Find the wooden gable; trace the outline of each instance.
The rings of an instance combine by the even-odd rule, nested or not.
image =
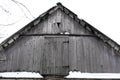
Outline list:
[[[63,6],[59,3],[54,7],[49,10],[33,21],[15,34],[6,40],[1,44],[0,51],[0,71],[3,72],[14,72],[19,71],[38,72],[44,76],[47,75],[68,75],[69,71],[76,71],[98,73],[119,73],[120,71],[120,67],[119,69],[120,64],[119,45],[109,38],[83,20],[78,19],[76,14],[75,14],[68,9]]]

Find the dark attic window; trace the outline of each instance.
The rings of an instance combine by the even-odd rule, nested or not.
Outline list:
[[[58,34],[66,34],[64,35],[70,34],[70,32],[66,30],[64,30],[63,31],[61,22],[55,22],[54,24],[54,28],[53,26],[54,31]]]
[[[56,23],[58,28],[60,28],[60,26],[61,22],[58,22]]]
[[[58,34],[62,31],[61,28],[61,22],[55,22],[53,25],[53,32],[57,33]]]

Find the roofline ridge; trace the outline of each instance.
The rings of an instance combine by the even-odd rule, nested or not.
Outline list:
[[[58,5],[56,6],[62,6],[62,3],[60,2],[55,3]]]

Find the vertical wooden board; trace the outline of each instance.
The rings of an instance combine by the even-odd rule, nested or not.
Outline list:
[[[91,37],[86,37],[84,38],[83,36],[83,44],[84,50],[85,64],[85,72],[90,72],[91,70],[90,71],[91,66],[90,61],[90,55],[91,55],[94,57],[95,56],[91,54],[95,54],[94,53],[94,51],[93,49],[91,53],[91,48],[95,47],[94,46],[93,43],[91,46],[92,41],[91,43]],[[93,65],[92,68],[94,67]],[[91,58],[93,59],[95,58]]]
[[[103,42],[99,39],[97,38],[95,47],[96,46],[97,46],[96,55],[97,64],[95,65],[97,65],[96,68],[97,70],[95,71],[99,73],[103,72],[103,65],[104,61],[103,60],[104,48]]]
[[[29,57],[27,62],[29,66],[29,69],[27,70],[31,71],[35,71],[35,65],[36,61],[35,63],[34,58],[36,58],[36,54],[38,54],[33,52],[37,49],[35,47],[36,45],[36,40],[38,40],[39,38],[40,37],[36,38],[36,39],[35,41],[34,39],[35,37],[33,35],[33,38],[32,36],[29,42],[29,43],[26,44],[27,49],[28,47],[27,51],[29,51],[25,53],[30,55],[29,56]],[[26,54],[26,56],[27,56],[27,55]]]
[[[15,48],[10,46],[9,47],[5,49],[5,53],[7,57],[6,62],[5,60],[6,65],[3,66],[6,67],[6,71],[12,71],[13,67],[12,69],[12,61],[11,61],[13,57],[13,54],[15,54],[15,49],[14,51]],[[9,48],[10,48],[10,49],[9,50]]]
[[[120,66],[119,68],[120,64],[119,65],[120,61],[120,56],[116,55],[118,56],[116,63],[117,69],[116,70],[119,74],[120,70]],[[118,52],[117,54],[119,54]]]
[[[28,45],[26,45],[30,47],[29,48],[28,50],[31,52],[27,52],[31,54],[31,58],[30,56],[29,61],[31,61],[31,64],[28,64],[32,67],[29,69],[31,72],[36,71],[36,64],[37,60],[36,62],[37,51],[35,54],[36,48],[37,50],[36,45],[36,41],[39,40],[39,37],[33,36]]]
[[[93,56],[90,57],[92,63],[91,68],[93,69],[89,71],[94,72],[98,72],[96,70],[98,69],[96,68],[98,64],[97,63],[98,59],[96,58],[98,57],[97,54],[99,52],[96,51],[97,49],[96,43],[97,44],[95,39],[92,37],[90,37],[86,39],[89,41],[87,41],[89,45],[88,50],[89,50],[89,54]]]
[[[37,26],[34,26],[34,29],[35,31],[32,32],[32,31],[31,32],[31,34],[38,34],[45,33],[44,30],[44,28],[47,26],[44,26],[44,21],[48,22],[45,20],[41,21]],[[31,30],[32,30],[33,30],[32,28]],[[47,24],[47,23],[46,22],[46,24]],[[37,27],[37,28],[36,29],[36,27]],[[28,30],[28,32],[29,32],[29,31]]]
[[[60,33],[60,27],[62,26],[59,26],[58,25],[59,22],[60,24],[61,25],[61,14],[60,10],[58,10],[56,11],[48,17],[48,22],[44,24],[48,24],[47,25],[48,26],[47,29],[46,33],[48,33],[55,34]],[[44,26],[45,26],[45,25],[44,25]]]
[[[4,61],[0,61],[0,72],[7,71],[6,68],[6,62]]]
[[[85,68],[84,63],[85,58],[84,55],[84,48],[83,41],[82,37],[78,37],[80,38],[75,38],[77,39],[76,44],[76,57],[77,61],[76,59],[77,66],[76,64],[77,68],[77,70],[82,71],[80,72],[84,72],[84,66]]]
[[[45,74],[46,73],[46,69],[44,68],[48,68],[46,66],[46,54],[48,54],[48,56],[51,52],[49,50],[50,45],[48,45],[48,41],[47,39],[44,39],[44,44],[42,50],[43,50],[42,53],[42,70],[41,74]],[[48,46],[48,49],[47,47]],[[49,52],[48,53],[48,51],[49,51]],[[49,61],[49,58],[48,59]]]
[[[84,44],[86,43],[86,45],[84,45],[84,46],[85,50],[84,48],[85,51],[86,49],[89,54],[89,70],[90,72],[94,72],[94,62],[95,58],[94,60],[95,56],[94,58],[95,55],[94,54],[93,45],[91,41],[91,38],[86,38],[83,40],[85,40]],[[86,46],[87,47],[85,47],[85,46]]]
[[[64,54],[62,50],[63,46],[62,47],[63,38],[55,38],[57,39],[53,39],[55,40],[57,45],[56,44],[56,49],[57,47],[55,54],[54,52],[55,57],[54,55],[55,59],[55,74],[62,74],[62,70],[63,72],[62,67],[63,63],[62,62],[63,59],[62,54]],[[54,49],[55,49],[55,48],[54,47]]]
[[[97,48],[97,45],[94,44],[97,44],[95,39],[92,37],[93,38],[89,38],[89,43],[90,47],[89,45],[90,50],[89,48],[90,52],[89,54],[91,55],[90,58],[91,62],[89,63],[93,63],[91,65],[91,70],[89,71],[93,72],[97,72],[96,69],[97,71],[97,67],[98,63],[97,65],[98,61],[97,63],[98,59],[98,55],[97,57],[98,52],[96,52]]]
[[[120,67],[119,69],[120,63],[119,65],[120,61],[120,55],[118,58],[118,63],[116,63],[118,68],[117,67],[118,74],[120,71]],[[118,54],[119,54],[119,53],[118,52]]]
[[[99,42],[98,46],[99,45],[100,54],[99,52],[99,65],[100,67],[98,71],[102,73],[103,71],[104,73],[104,53],[105,55],[104,50],[104,43],[103,42]]]
[[[35,60],[34,62],[36,62],[35,67],[36,65],[35,69],[36,71],[40,71],[41,73],[42,69],[41,71],[42,65],[42,51],[44,42],[44,38],[42,36],[38,38],[35,43],[36,44],[35,47],[34,57],[35,55],[34,59],[35,57],[34,61]],[[37,38],[37,37],[36,36],[36,38]]]
[[[11,67],[12,71],[17,71],[18,68],[18,57],[19,57],[18,50],[15,51],[15,50],[12,52],[12,59],[11,59],[11,63],[13,63],[11,65],[12,68]],[[14,48],[15,49],[15,48]]]
[[[43,31],[41,32],[46,33],[50,33],[51,31],[51,24],[49,24],[50,22],[49,23],[49,18],[43,21],[43,25],[42,28],[43,26]],[[48,27],[48,25],[49,25],[49,26]],[[39,35],[39,32],[38,33]]]
[[[77,63],[80,65],[77,65],[81,72],[87,72],[88,71],[87,67],[89,67],[88,62],[89,64],[88,58],[89,60],[89,52],[88,54],[89,50],[89,46],[87,45],[89,45],[87,40],[83,37],[82,37],[78,39],[77,46],[77,61],[78,59]]]
[[[86,72],[89,72],[96,71],[96,69],[97,63],[96,65],[97,61],[96,54],[97,46],[94,45],[96,44],[95,41],[94,37],[85,37],[84,40],[84,46],[85,50],[84,48],[85,52],[84,50],[85,54],[85,60],[86,58],[85,62],[86,60],[85,64],[86,62]],[[90,67],[90,68],[89,69],[89,67]]]
[[[95,54],[96,64],[95,62],[96,71],[97,73],[101,73],[103,69],[102,68],[101,63],[101,59],[103,59],[103,56],[102,56],[104,53],[103,49],[104,51],[103,44],[103,43],[100,39],[96,38],[92,38],[95,40],[92,40],[94,44],[94,49],[95,47],[94,51],[95,49]],[[102,51],[103,51],[103,52],[102,53]]]
[[[73,25],[74,23],[73,32],[75,34],[88,34],[88,31],[84,28],[83,27],[82,25],[81,25],[77,22],[73,20],[72,23]]]
[[[118,52],[115,52],[113,49],[113,53],[116,55],[114,55],[116,58],[115,57],[116,67],[115,66],[116,70],[115,70],[118,74],[120,71],[120,63],[119,65],[120,61],[120,56]]]
[[[52,65],[50,67],[48,63],[47,64],[48,68],[49,66],[51,70],[51,74],[52,74],[56,75],[54,74],[58,71],[56,71],[56,65],[57,67],[56,63],[55,65],[56,59],[57,56],[56,56],[58,48],[57,43],[57,41],[53,38],[52,37],[49,41],[51,42],[49,42],[50,46],[49,48],[51,48],[48,50],[52,52],[48,54],[51,55],[50,62],[51,60]],[[49,57],[48,55],[47,62]],[[50,74],[49,71],[48,73]]]
[[[54,38],[54,41],[57,43],[55,44],[53,50],[54,48],[53,53],[55,62],[54,60],[55,67],[54,65],[55,71],[54,73],[57,74],[62,74],[60,73],[64,70],[61,69],[62,65],[62,53],[63,55],[62,50],[62,43],[63,39],[61,38]]]
[[[1,51],[0,52],[0,71],[5,71],[6,70],[6,66],[7,56],[5,52],[3,51],[5,50]]]
[[[61,15],[62,15],[60,10],[59,9],[54,13],[53,18],[52,17],[50,21],[52,21],[51,24],[52,28],[51,29],[51,33],[54,34],[52,33],[57,34],[62,32],[62,26],[61,19]]]
[[[94,60],[93,58],[94,65],[93,63],[94,69],[93,68],[94,71],[92,72],[99,72],[98,68],[100,68],[99,65],[99,56],[100,54],[98,46],[99,44],[98,45],[99,41],[98,42],[97,38],[92,38],[91,41],[92,44],[90,44],[94,47],[91,49],[93,52],[93,56]]]
[[[63,32],[66,31],[72,34],[73,34],[74,28],[74,26],[73,19],[69,17],[69,16],[62,12],[62,30]]]
[[[66,71],[64,72],[68,74],[69,70],[68,72],[69,68],[69,40],[70,39],[66,38],[62,41],[62,47],[61,45],[62,50],[61,48],[62,53],[62,57],[61,55],[62,60],[62,64],[63,70],[61,73],[65,74],[63,72]]]
[[[0,53],[0,61],[5,61],[6,59],[6,53],[5,55],[4,50],[1,50]]]
[[[115,67],[114,68],[113,71],[114,69],[113,73],[117,73],[118,72],[119,74],[120,70],[120,66],[119,68],[120,64],[119,65],[120,61],[120,56],[115,52],[114,52],[113,48],[111,52],[112,52],[112,57],[111,61],[112,59],[114,60],[109,62],[113,64],[111,65],[115,65],[112,67],[111,68]],[[118,58],[118,61],[116,61],[117,59]],[[119,64],[118,66],[116,65]],[[118,56],[119,57],[117,57],[117,56]]]
[[[66,68],[69,64],[69,59],[68,61],[69,57],[69,40],[70,39],[67,38],[63,39],[63,40],[61,44],[63,44],[61,46],[62,50],[61,48],[63,61],[63,66],[66,66]]]
[[[11,51],[6,50],[7,55],[7,59],[8,59],[6,63],[6,70],[8,71],[12,71],[12,61],[11,61],[13,57],[11,56],[13,56],[12,52],[12,48]]]
[[[45,22],[43,27],[46,27],[45,31],[46,30],[44,33],[52,33],[54,30],[52,32],[53,22],[55,19],[54,15],[52,15],[54,14],[50,15],[47,21],[48,22]]]
[[[62,18],[62,11],[58,9],[56,12],[58,13],[55,15],[56,19],[56,22],[61,22]]]
[[[109,73],[112,72],[114,73],[117,72],[119,68],[117,68],[116,64],[117,64],[119,63],[115,60],[118,58],[115,54],[113,49],[111,48],[109,51]],[[116,69],[117,69],[117,70],[116,71]]]
[[[77,70],[76,64],[77,64],[76,60],[77,62],[76,58],[77,60],[76,55],[76,37],[70,37],[69,40],[69,61],[70,69],[71,71],[76,70]]]
[[[107,59],[105,64],[106,64],[108,74],[109,72],[113,72],[114,74],[115,67],[113,66],[112,68],[111,66],[116,63],[113,61],[115,61],[114,59],[114,55],[112,55],[112,48],[110,47],[105,48],[107,49],[107,53],[105,53],[106,57],[106,59]],[[113,64],[113,62],[114,62],[114,63]]]
[[[108,54],[108,49],[106,45],[104,47],[104,52],[103,53],[105,54],[101,54],[104,56],[102,56],[103,62],[103,72],[108,72],[108,68],[109,64],[108,66],[109,62],[108,63],[109,59]]]

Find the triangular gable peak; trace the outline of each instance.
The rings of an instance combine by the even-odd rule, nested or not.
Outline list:
[[[42,14],[34,20],[24,27],[14,34],[8,38],[0,44],[0,50],[6,47],[16,40],[18,37],[19,39],[19,36],[23,34],[28,30],[29,30],[33,27],[40,23],[42,20],[46,19],[46,18],[57,10],[59,9],[70,17],[75,21],[81,25],[83,26],[81,27],[83,27],[89,31],[93,33],[93,35],[97,36],[98,37],[104,41],[102,42],[104,42],[109,45],[117,51],[120,52],[120,48],[119,44],[118,44],[114,41],[108,37],[104,34],[102,33],[91,25],[82,19],[79,19],[76,14],[71,11],[67,8],[62,5],[61,3],[57,3],[57,6],[55,6],[50,9],[44,13]]]
[[[14,34],[6,40],[1,43],[0,48],[0,71],[26,71],[39,72],[43,75],[67,75],[69,71],[93,72],[97,73],[108,72],[112,72],[110,73],[116,72],[120,72],[119,65],[120,67],[120,56],[118,56],[120,51],[119,49],[120,49],[119,45],[115,42],[102,33],[85,21],[81,19],[78,18],[77,15],[65,7],[60,3],[57,3],[57,6],[55,6],[50,9],[41,15],[33,21]]]

